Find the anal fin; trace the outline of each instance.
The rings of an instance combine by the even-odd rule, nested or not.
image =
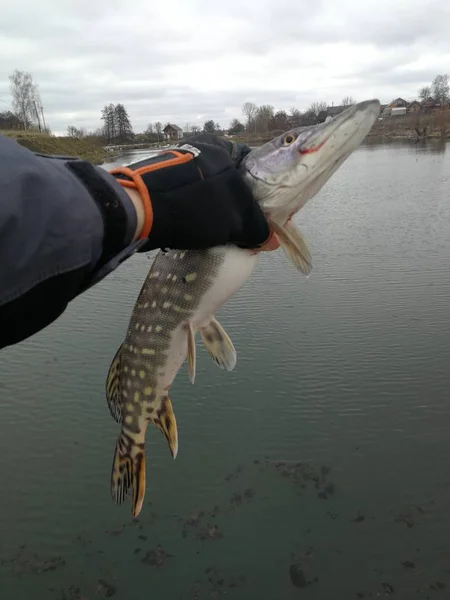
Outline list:
[[[120,424],[122,420],[122,409],[120,399],[120,391],[119,387],[120,379],[120,365],[122,345],[120,345],[111,363],[106,380],[106,395],[109,411],[112,417]]]
[[[200,329],[200,334],[203,342],[213,360],[219,367],[231,372],[236,365],[237,359],[236,351],[230,338],[218,321],[213,317],[209,323]]]
[[[177,424],[171,401],[168,396],[162,396],[156,403],[155,411],[150,415],[150,419],[155,426],[163,433],[167,441],[173,458],[176,458],[178,451],[178,439]]]
[[[196,354],[195,333],[191,323],[188,323],[186,327],[187,327],[188,342],[188,367],[189,377],[192,384],[194,384],[196,371]]]
[[[277,236],[285,254],[295,267],[306,275],[310,274],[312,270],[312,263],[310,251],[301,233],[290,219],[283,227],[272,221],[269,224]]]

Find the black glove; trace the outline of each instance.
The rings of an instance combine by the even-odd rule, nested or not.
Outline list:
[[[153,212],[153,224],[148,235],[148,243],[139,251],[146,251],[157,248],[200,249],[230,243],[247,248],[256,248],[264,244],[270,235],[270,229],[263,213],[237,168],[240,161],[250,150],[247,146],[235,144],[207,134],[202,134],[183,143],[177,147],[160,152],[156,155],[110,171],[118,181],[128,188],[133,181],[142,196],[142,186],[148,191]]]

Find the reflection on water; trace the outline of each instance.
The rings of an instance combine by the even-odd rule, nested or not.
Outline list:
[[[450,281],[450,153],[436,151],[434,146],[396,143],[365,145],[351,157],[297,219],[312,249],[314,269],[309,281],[298,275],[279,252],[261,258],[250,281],[220,312],[219,317],[238,350],[238,365],[232,374],[217,369],[199,342],[196,386],[191,385],[184,367],[173,385],[172,398],[179,426],[180,452],[175,462],[170,457],[164,439],[156,429],[149,430],[147,445],[147,495],[139,520],[132,521],[129,503],[116,508],[109,496],[109,474],[118,427],[107,411],[103,385],[110,361],[123,337],[134,302],[150,263],[146,255],[134,257],[106,280],[73,302],[58,322],[21,345],[3,351],[0,372],[2,415],[0,427],[0,464],[4,482],[0,502],[0,596],[1,600],[113,598],[135,600],[147,597],[168,599],[286,599],[304,596],[313,599],[396,597],[401,599],[447,597],[450,589],[449,508],[450,504],[449,305]]]
[[[433,153],[442,154],[446,152],[448,142],[443,138],[429,139],[414,138],[408,139],[404,138],[383,138],[375,136],[371,136],[364,141],[363,147],[368,150],[375,150],[380,148],[380,146],[393,149],[397,148],[403,151],[407,149],[414,150],[420,153],[428,154]]]

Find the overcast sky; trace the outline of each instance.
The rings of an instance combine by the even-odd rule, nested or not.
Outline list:
[[[207,0],[173,0],[133,2],[122,0],[15,0],[2,5],[0,21],[0,110],[10,106],[8,75],[16,68],[30,71],[39,85],[47,121],[53,131],[63,133],[69,124],[94,130],[101,125],[100,114],[104,104],[121,102],[126,106],[135,132],[143,130],[149,121],[200,124],[211,118],[226,127],[234,116],[240,118],[244,101],[273,104],[276,109],[305,108],[314,100],[338,104],[344,96],[351,95],[358,100],[377,97],[384,103],[399,95],[412,100],[421,86],[430,83],[435,74],[450,72],[450,3],[443,0]]]

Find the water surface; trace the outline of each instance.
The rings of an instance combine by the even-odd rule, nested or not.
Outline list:
[[[315,268],[307,281],[286,262],[281,251],[262,256],[250,281],[217,315],[238,348],[238,362],[234,373],[223,372],[214,365],[199,341],[196,385],[191,387],[185,366],[178,375],[171,394],[179,425],[180,449],[176,462],[171,459],[162,434],[149,428],[147,447],[147,493],[143,511],[136,523],[131,520],[129,501],[117,508],[109,497],[109,476],[118,426],[110,417],[103,393],[108,366],[125,333],[132,307],[151,262],[145,254],[133,258],[93,289],[76,299],[58,321],[26,342],[1,352],[0,467],[3,479],[0,507],[0,599],[67,600],[113,597],[121,600],[162,599],[288,600],[303,597],[328,600],[390,596],[400,599],[446,597],[450,592],[450,402],[450,154],[441,147],[369,144],[357,150],[296,219],[311,246]]]

